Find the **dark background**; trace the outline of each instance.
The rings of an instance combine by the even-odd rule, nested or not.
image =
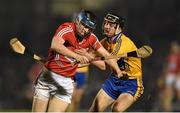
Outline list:
[[[82,9],[87,9],[92,11],[97,15],[98,23],[95,33],[100,39],[102,38],[101,31],[101,25],[105,14],[109,12],[117,13],[119,15],[123,16],[126,20],[125,34],[130,37],[135,43],[139,47],[145,43],[153,47],[153,55],[147,59],[143,59],[143,78],[145,90],[143,96],[128,111],[159,111],[157,81],[161,73],[167,55],[169,51],[170,43],[172,40],[180,41],[180,0],[0,0],[0,67],[0,108],[2,112],[8,109],[17,110],[27,110],[31,109],[31,101],[27,99],[24,92],[29,81],[27,77],[28,71],[35,62],[30,58],[19,55],[12,51],[9,46],[9,40],[14,37],[18,37],[24,45],[39,55],[46,57],[48,49],[55,31],[60,24],[67,21],[70,21],[73,13],[80,11]],[[90,106],[95,95],[100,88],[103,81],[107,78],[108,74],[107,72],[103,72],[92,66],[90,67],[89,86],[82,101],[82,105],[81,107],[82,111],[86,111]]]

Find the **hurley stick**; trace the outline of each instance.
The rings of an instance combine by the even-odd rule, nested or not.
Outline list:
[[[29,56],[38,61],[42,62],[46,61],[39,56],[35,54],[28,49],[16,38],[12,38],[10,41],[10,46],[15,53],[16,51],[16,53],[24,55]]]

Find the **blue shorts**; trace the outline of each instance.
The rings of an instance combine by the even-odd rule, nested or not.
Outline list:
[[[124,93],[128,93],[132,95],[133,96],[135,100],[141,96],[143,92],[144,88],[142,82],[142,80],[137,78],[138,79],[121,79],[117,77],[113,74],[110,74],[109,78],[106,80],[102,86],[102,89],[111,97],[116,100],[118,98],[120,94]]]
[[[82,88],[86,86],[87,78],[88,75],[85,73],[81,72],[77,72],[75,76],[75,81],[77,85],[76,86],[77,89]]]

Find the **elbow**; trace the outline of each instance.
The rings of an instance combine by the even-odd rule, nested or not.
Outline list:
[[[57,47],[59,46],[52,44],[50,48],[52,50],[57,51],[61,51],[60,47],[61,49],[62,47],[61,46]]]
[[[52,45],[51,45],[50,49],[55,50],[57,50],[56,46]]]

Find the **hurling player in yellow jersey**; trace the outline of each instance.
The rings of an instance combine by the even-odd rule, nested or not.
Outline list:
[[[107,80],[103,83],[102,87],[96,96],[91,106],[89,111],[97,111],[95,112],[105,111],[108,106],[112,106],[112,111],[115,112],[120,112],[124,111],[134,103],[142,94],[143,93],[142,76],[141,59],[136,57],[123,57],[119,59],[117,59],[117,62],[121,70],[125,72],[124,76],[123,76],[119,78],[114,74],[114,71],[111,72]],[[113,55],[121,54],[132,51],[137,50],[137,48],[133,42],[126,36],[122,33],[122,32],[124,25],[125,20],[121,17],[114,14],[109,13],[104,17],[104,21],[102,27],[105,38],[101,41],[103,46]]]

